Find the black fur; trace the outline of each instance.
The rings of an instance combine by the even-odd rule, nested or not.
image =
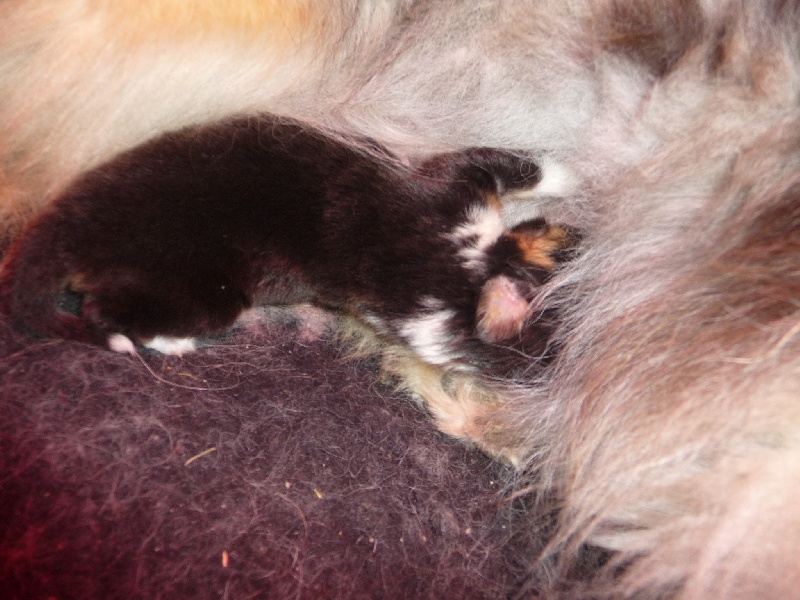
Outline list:
[[[500,191],[535,185],[540,171],[531,160],[498,150],[478,149],[438,156],[413,169],[368,158],[357,149],[293,121],[265,116],[237,120],[170,133],[131,151],[83,176],[31,225],[11,251],[2,271],[2,305],[18,325],[36,334],[70,337],[105,344],[110,334],[121,333],[140,344],[155,336],[194,337],[211,335],[229,327],[243,310],[257,302],[280,304],[304,302],[381,320],[380,332],[403,343],[402,327],[425,311],[425,298],[439,298],[454,315],[448,324],[452,348],[468,360],[481,345],[474,336],[476,306],[485,280],[505,272],[519,280],[540,285],[548,270],[524,262],[513,239],[503,236],[487,251],[486,269],[467,268],[458,252],[474,240],[459,238],[452,233],[469,219],[471,208],[491,206]],[[533,337],[542,345],[549,335],[544,321]]]

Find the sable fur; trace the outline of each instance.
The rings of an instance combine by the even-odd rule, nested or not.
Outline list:
[[[270,110],[308,119],[321,127],[371,137],[412,163],[438,151],[477,146],[523,149],[540,161],[543,179],[532,195],[504,205],[509,224],[535,216],[572,224],[582,232],[582,256],[556,276],[537,298],[538,306],[561,310],[560,356],[547,373],[504,392],[504,409],[473,429],[498,435],[524,452],[529,467],[519,484],[560,507],[550,553],[561,561],[553,573],[553,590],[569,597],[793,597],[798,589],[798,395],[797,217],[798,127],[798,4],[765,0],[568,1],[371,3],[372,13],[346,3],[310,14],[332,26],[306,29],[308,36],[237,38],[235,26],[213,27],[187,10],[152,21],[149,2],[111,12],[110,3],[7,1],[1,7],[0,110],[4,209],[9,215],[30,213],[55,196],[77,173],[167,128],[237,113]],[[592,575],[573,582],[569,565],[587,543],[613,551],[612,559]],[[163,33],[177,21],[185,24],[174,37]],[[436,388],[433,376],[423,381],[422,393]],[[534,504],[528,513],[534,522],[540,512]]]

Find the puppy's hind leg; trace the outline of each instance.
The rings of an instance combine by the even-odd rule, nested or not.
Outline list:
[[[0,308],[19,329],[41,337],[61,337],[105,346],[117,351],[134,352],[137,344],[170,354],[182,354],[195,349],[194,337],[204,337],[227,329],[241,312],[252,304],[245,281],[232,280],[224,262],[222,266],[192,260],[158,245],[145,252],[142,245],[123,244],[104,233],[106,229],[117,229],[127,223],[116,223],[100,203],[77,220],[72,209],[80,203],[67,198],[37,220],[16,240],[0,270]]]

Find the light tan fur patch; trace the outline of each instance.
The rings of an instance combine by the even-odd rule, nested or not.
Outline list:
[[[315,11],[307,1],[281,2],[274,0],[238,0],[234,2],[223,0],[153,0],[137,1],[128,1],[107,3],[106,14],[120,25],[122,29],[132,37],[143,36],[150,38],[157,37],[159,31],[163,31],[172,41],[210,34],[235,36],[239,40],[242,35],[249,36],[269,37],[275,42],[285,42],[289,44],[295,39],[304,37],[316,30],[314,20],[315,12],[319,17],[324,11]]]
[[[382,366],[385,372],[398,378],[400,389],[420,399],[431,415],[435,426],[443,433],[471,444],[498,461],[518,468],[523,458],[519,441],[508,435],[507,431],[493,426],[495,414],[504,409],[500,396],[484,385],[474,375],[439,368],[422,361],[401,348],[391,348],[385,352]]]

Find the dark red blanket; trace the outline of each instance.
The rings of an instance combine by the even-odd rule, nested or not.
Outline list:
[[[5,599],[224,598],[397,598],[487,599],[536,596],[527,574],[540,546],[528,523],[518,523],[514,503],[503,502],[500,491],[507,472],[480,454],[444,437],[431,427],[421,409],[380,382],[373,364],[346,359],[331,340],[303,341],[296,329],[276,324],[253,326],[185,358],[150,355],[139,358],[66,341],[30,341],[0,320],[0,596]]]

